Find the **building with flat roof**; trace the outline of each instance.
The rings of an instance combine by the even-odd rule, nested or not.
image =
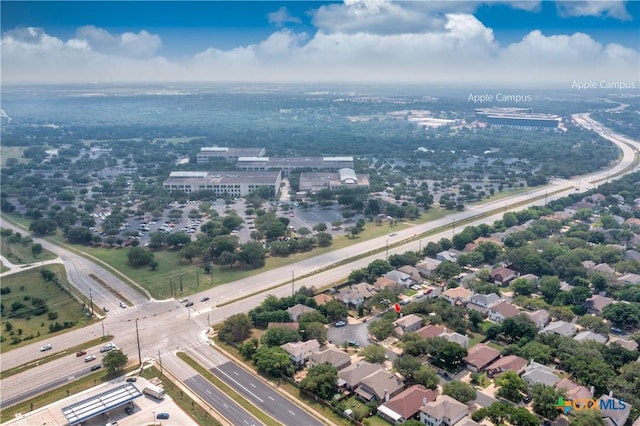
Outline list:
[[[265,148],[242,148],[220,147],[202,147],[200,151],[197,155],[197,164],[205,164],[214,159],[223,159],[228,162],[233,162],[237,161],[239,157],[261,157],[265,155]]]
[[[485,122],[489,125],[497,127],[511,127],[523,129],[555,129],[559,127],[561,119],[558,115],[548,114],[533,113],[532,108],[480,108],[475,110],[475,115],[479,121]]]
[[[78,425],[88,420],[113,409],[124,405],[143,395],[134,384],[127,383],[126,384],[116,387],[71,405],[62,408],[62,412],[70,425]]]
[[[254,170],[258,171],[281,170],[283,177],[287,177],[291,171],[301,169],[311,171],[338,171],[343,168],[354,169],[354,160],[352,156],[336,157],[265,157],[251,156],[249,157],[239,157],[236,164],[237,167],[242,170]]]
[[[168,192],[179,191],[183,191],[187,194],[196,191],[208,190],[219,196],[243,197],[261,187],[270,187],[276,195],[280,189],[281,177],[281,172],[277,171],[257,171],[189,172],[179,171],[171,173],[168,179],[164,181],[163,186]]]
[[[309,192],[313,193],[325,188],[332,190],[342,187],[350,187],[369,188],[369,174],[356,174],[354,170],[349,168],[343,168],[336,172],[303,172],[300,176],[300,191]]]

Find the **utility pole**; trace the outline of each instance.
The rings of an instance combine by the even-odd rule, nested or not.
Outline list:
[[[200,268],[196,267],[196,280],[197,288],[199,288],[199,269]]]
[[[180,276],[180,292],[182,295],[183,289],[183,273],[181,273]]]
[[[455,237],[455,217],[453,217],[452,220],[452,239],[454,235]]]
[[[174,294],[173,285],[172,279],[172,275],[170,273],[170,289],[171,295],[173,298]]]
[[[161,377],[163,373],[162,364],[161,355],[160,350],[158,350],[158,354],[160,369],[160,375]]]
[[[294,273],[293,269],[291,274],[292,278],[291,280],[292,290],[292,297],[293,297],[295,292],[294,277]]]
[[[211,327],[210,320],[210,316],[208,312],[207,316],[208,326],[210,330]]]
[[[103,339],[105,336],[104,323],[102,320],[101,324],[102,328],[102,335]]]
[[[388,260],[388,256],[389,244],[388,238],[387,237],[386,243],[386,247],[385,260]]]
[[[137,317],[135,321],[136,331],[137,344],[139,359],[140,367],[142,367],[141,349],[140,344],[139,334],[138,325],[138,319]]]
[[[91,287],[89,288],[90,292],[90,302],[91,312],[91,316],[93,319],[94,312],[92,298],[92,289]]]
[[[213,262],[211,262],[210,267],[211,283],[212,287],[213,285]]]

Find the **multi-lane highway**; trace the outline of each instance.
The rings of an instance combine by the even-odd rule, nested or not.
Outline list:
[[[230,315],[248,310],[258,305],[265,297],[264,289],[277,296],[290,295],[293,287],[306,286],[320,288],[343,280],[350,272],[386,255],[384,250],[339,266],[335,265],[354,256],[391,244],[387,254],[416,250],[428,242],[453,235],[451,230],[425,235],[431,230],[464,221],[464,225],[491,222],[501,217],[504,211],[553,200],[574,192],[579,185],[581,190],[589,189],[613,177],[633,164],[640,149],[640,143],[614,133],[590,119],[586,114],[573,116],[576,122],[597,132],[621,148],[623,159],[610,169],[568,180],[556,180],[550,185],[508,198],[469,208],[450,217],[400,230],[395,237],[385,236],[298,262],[251,277],[205,291],[193,299],[208,295],[210,302],[197,303],[189,310],[175,301],[151,301],[99,265],[56,245],[40,240],[44,247],[59,255],[65,263],[71,282],[88,297],[91,287],[94,303],[111,308],[107,316],[101,323],[57,336],[47,341],[57,352],[105,334],[114,335],[116,343],[133,359],[137,359],[136,322],[139,330],[141,358],[168,359],[178,351],[195,351],[198,360],[223,379],[223,375],[248,374],[207,344],[203,333],[209,325],[222,321]],[[61,360],[54,361],[2,380],[2,399],[0,406],[5,407],[30,395],[43,392],[53,383],[69,380],[84,372],[83,367],[72,353]],[[258,398],[266,402],[277,400],[276,409],[260,408],[284,424],[322,424],[268,386],[264,386]],[[39,345],[35,344],[7,352],[2,357],[2,369],[5,370],[40,358]],[[198,375],[186,376],[179,374],[186,384],[204,400],[219,404],[208,392]],[[118,308],[119,298],[113,293],[120,293],[136,306],[124,309]],[[238,392],[244,394],[240,380],[227,382]],[[88,275],[94,274],[107,284],[109,289],[103,287]],[[230,401],[225,401],[229,410],[244,410]],[[177,361],[166,366],[173,371],[181,362]],[[257,404],[258,400],[247,393],[246,398]],[[258,424],[248,416],[246,421]],[[487,212],[493,214],[478,216]],[[295,279],[292,286],[292,272]]]

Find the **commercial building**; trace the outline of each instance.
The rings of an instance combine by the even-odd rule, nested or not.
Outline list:
[[[237,161],[239,157],[261,157],[265,155],[265,148],[241,148],[219,147],[202,147],[200,151],[197,155],[197,164],[205,164],[214,159],[223,159],[228,162],[233,162]]]
[[[481,108],[475,110],[475,114],[478,121],[484,122],[491,126],[500,127],[511,127],[528,130],[537,129],[555,129],[559,127],[561,119],[558,115],[534,113],[531,108]]]
[[[281,170],[283,177],[287,177],[291,171],[296,170],[321,171],[338,171],[343,168],[354,169],[354,158],[350,156],[344,157],[274,157],[248,156],[246,157],[239,157],[236,166],[242,170],[262,171]]]
[[[333,190],[342,187],[350,187],[369,188],[369,175],[365,174],[356,174],[354,170],[350,168],[343,168],[336,172],[305,172],[301,173],[299,186],[301,191],[306,192],[316,192],[322,189],[328,189]]]
[[[267,172],[247,171],[205,172],[195,171],[177,171],[171,173],[168,179],[164,181],[163,186],[167,191],[183,191],[188,194],[195,191],[207,190],[211,191],[218,196],[225,196],[240,197],[245,196],[250,193],[261,187],[270,187],[276,195],[279,191],[281,180],[281,172],[277,171],[265,171]]]

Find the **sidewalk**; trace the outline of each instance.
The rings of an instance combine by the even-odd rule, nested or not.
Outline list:
[[[2,277],[20,272],[31,269],[51,264],[63,264],[64,262],[58,257],[54,259],[34,263],[17,265],[12,263],[5,257],[0,255],[0,260],[4,266],[10,270],[0,273],[0,277]]]

